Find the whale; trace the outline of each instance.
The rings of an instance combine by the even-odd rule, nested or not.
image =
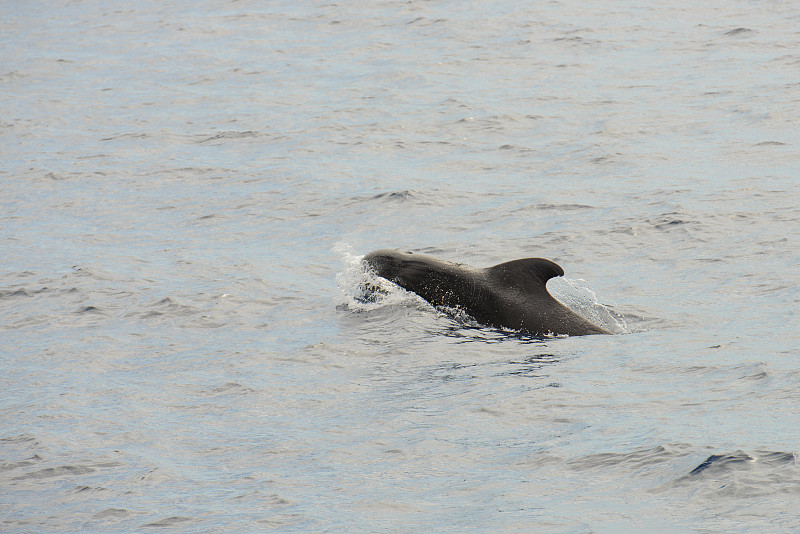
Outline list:
[[[393,249],[381,249],[366,254],[362,261],[371,272],[417,295],[437,308],[461,310],[483,325],[514,330],[533,337],[576,336],[611,333],[569,309],[551,295],[546,288],[547,280],[564,275],[563,269],[552,261],[542,258],[530,258],[518,259],[485,268],[472,268],[424,254]]]

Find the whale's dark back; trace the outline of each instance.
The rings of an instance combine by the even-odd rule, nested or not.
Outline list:
[[[563,269],[552,261],[541,258],[529,258],[510,261],[483,269],[473,269],[422,254],[384,249],[367,254],[364,260],[375,273],[418,295],[433,305],[461,309],[481,323],[492,326],[509,328],[533,335],[580,335],[609,333],[570,310],[551,296],[545,286],[550,278],[564,275]]]

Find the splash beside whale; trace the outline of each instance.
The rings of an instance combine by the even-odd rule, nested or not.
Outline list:
[[[611,334],[608,331],[594,324],[572,311],[550,295],[546,288],[548,279],[565,274],[563,269],[552,261],[541,258],[529,258],[514,260],[486,268],[476,269],[445,261],[427,255],[390,249],[382,249],[367,254],[363,261],[376,274],[418,295],[433,305],[463,310],[477,321],[488,326],[512,329],[531,336]]]

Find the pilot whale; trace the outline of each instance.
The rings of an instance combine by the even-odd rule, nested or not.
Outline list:
[[[482,324],[516,330],[533,336],[566,335],[572,336],[610,333],[572,311],[550,295],[546,288],[547,281],[551,278],[564,275],[563,269],[552,261],[541,258],[519,259],[480,269],[475,269],[438,259],[428,255],[383,248],[368,254],[362,259],[374,273],[420,296],[432,305],[460,309]]]

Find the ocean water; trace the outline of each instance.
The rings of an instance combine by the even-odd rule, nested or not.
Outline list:
[[[0,184],[0,532],[478,532],[617,533],[621,532],[782,533],[800,530],[800,30],[800,7],[796,2],[744,0],[650,4],[629,1],[463,2],[446,1],[298,2],[135,0],[124,3],[35,0],[0,4]],[[616,335],[534,339],[448,315],[397,289],[377,304],[359,301],[363,253],[388,246],[418,251],[479,268],[522,257],[548,257],[567,273],[547,285],[553,294]]]

